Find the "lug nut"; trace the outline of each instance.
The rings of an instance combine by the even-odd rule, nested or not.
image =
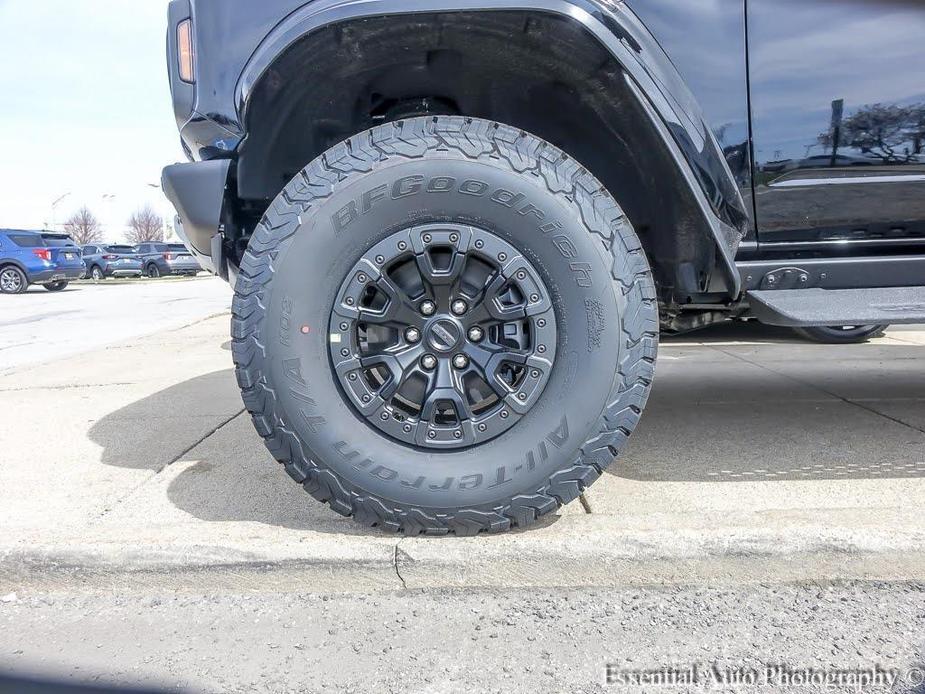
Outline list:
[[[481,327],[474,326],[469,329],[468,334],[469,340],[473,342],[477,342],[481,341],[484,336],[484,333]]]
[[[453,359],[453,364],[455,368],[459,369],[463,369],[467,367],[469,362],[468,358],[463,354],[456,354]]]
[[[457,299],[451,303],[451,311],[456,315],[462,315],[467,311],[468,307],[465,301]]]
[[[420,308],[421,313],[426,316],[432,315],[436,310],[436,306],[434,302],[429,300],[426,300],[421,303]]]
[[[410,327],[405,332],[405,336],[406,340],[410,343],[416,343],[421,339],[421,335],[420,331],[416,328]]]
[[[435,368],[437,364],[437,360],[435,356],[431,354],[425,354],[421,359],[421,366],[427,370],[431,370]]]

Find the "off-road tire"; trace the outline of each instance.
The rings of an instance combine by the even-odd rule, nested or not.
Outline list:
[[[395,121],[358,134],[326,151],[296,175],[272,203],[254,231],[242,260],[232,307],[232,351],[244,403],[270,452],[313,497],[363,524],[411,534],[472,534],[528,525],[579,496],[613,460],[635,428],[652,384],[658,339],[657,307],[652,275],[639,239],[616,201],[586,169],[556,147],[520,130],[485,120],[440,116]],[[528,248],[519,229],[504,238],[546,272],[561,328],[552,375],[535,409],[498,438],[470,449],[434,452],[402,444],[371,427],[346,403],[332,370],[327,341],[327,319],[346,269],[390,232],[421,221],[492,224],[492,215],[517,222],[515,213],[483,200],[473,202],[458,193],[449,202],[386,200],[369,219],[337,234],[330,216],[386,176],[427,175],[446,169],[461,178],[475,170],[486,180],[500,180],[557,213],[573,244],[557,247],[533,225]],[[447,477],[446,487],[415,483],[435,467],[448,466],[460,475],[477,464],[502,470],[475,491],[466,490],[461,477]],[[568,256],[583,252],[593,289],[581,289],[585,274]],[[569,430],[537,435],[540,425],[561,421]],[[459,210],[479,210],[479,219],[461,218]]]
[[[828,344],[845,344],[862,343],[874,338],[883,336],[888,325],[865,325],[863,326],[837,327],[818,326],[794,328],[795,332],[803,338],[816,342]]]

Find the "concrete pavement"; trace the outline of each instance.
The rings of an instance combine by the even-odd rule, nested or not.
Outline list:
[[[53,293],[35,285],[23,294],[3,296],[0,302],[0,374],[10,371],[13,367],[55,359],[126,340],[131,338],[185,325],[207,316],[229,311],[232,293],[227,284],[216,277],[201,275],[195,278],[165,278],[157,281],[141,280],[105,280],[97,284],[86,282],[72,283],[62,291]]]
[[[428,694],[587,692],[762,692],[920,694],[925,676],[923,585],[863,584],[708,587],[668,586],[632,588],[422,590],[369,594],[317,595],[308,584],[297,592],[236,595],[210,589],[202,595],[159,594],[139,596],[113,590],[114,595],[40,595],[0,604],[0,690],[4,690],[3,675],[40,676],[65,682],[143,686],[161,691],[218,692],[394,692]],[[6,691],[24,691],[22,686],[7,685]],[[667,678],[679,673],[676,687]]]
[[[607,585],[671,582],[831,579],[917,579],[925,576],[925,514],[920,513],[925,483],[925,330],[900,328],[868,345],[837,347],[809,344],[763,326],[733,325],[663,342],[653,397],[625,456],[578,502],[530,530],[479,538],[401,538],[356,526],[306,496],[270,458],[242,411],[227,347],[228,315],[42,364],[18,366],[0,375],[0,438],[5,463],[0,469],[0,591],[83,587],[92,591],[115,582],[147,589],[196,590],[203,585],[261,589],[311,584],[317,591],[426,587]]]

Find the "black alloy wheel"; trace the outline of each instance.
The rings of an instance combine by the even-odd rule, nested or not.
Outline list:
[[[486,442],[514,426],[534,405],[543,391],[556,355],[556,321],[549,293],[537,271],[513,246],[488,231],[465,225],[430,223],[397,232],[375,245],[348,272],[333,308],[329,330],[331,362],[347,398],[367,422],[397,440],[426,448],[458,448]]]

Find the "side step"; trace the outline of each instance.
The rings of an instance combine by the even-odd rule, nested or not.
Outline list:
[[[818,288],[769,290],[755,290],[747,293],[752,314],[761,322],[772,325],[795,327],[804,326],[818,326],[925,323],[925,286],[907,287],[870,288],[829,290]]]

